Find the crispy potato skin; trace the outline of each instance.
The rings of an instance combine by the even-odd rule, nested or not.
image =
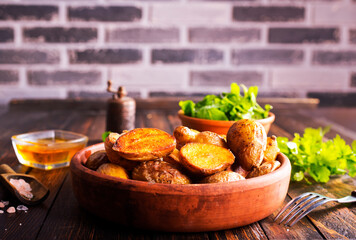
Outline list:
[[[202,181],[202,183],[217,183],[228,182],[232,182],[246,179],[238,173],[230,171],[221,171],[209,176],[204,178]]]
[[[280,166],[280,162],[279,161],[276,161],[272,162],[263,162],[260,166],[256,167],[255,166],[249,174],[248,174],[246,178],[251,178],[261,176],[269,173],[273,171],[279,167]]]
[[[197,134],[195,139],[193,142],[203,143],[212,144],[218,146],[220,146],[226,148],[228,147],[226,142],[224,138],[218,134],[208,131],[204,131]]]
[[[171,153],[175,149],[176,145],[176,141],[174,137],[167,133],[161,130],[153,128],[136,128],[126,133],[121,135],[117,140],[112,149],[118,152],[120,156],[126,159],[140,161],[144,161],[151,160],[163,157]]]
[[[236,158],[238,164],[242,166],[245,170],[250,171],[252,168],[260,165],[263,159],[263,153],[266,147],[267,139],[266,133],[262,125],[255,121],[247,119],[242,119],[233,124],[230,128],[227,134],[227,143],[230,149],[234,154]]]
[[[177,149],[179,149],[185,145],[185,144],[193,142],[211,144],[224,147],[227,148],[227,144],[225,139],[221,136],[220,135],[213,132],[207,131],[200,132],[189,128],[184,126],[179,126],[175,129],[173,134],[177,141]]]
[[[179,149],[189,142],[193,142],[199,132],[199,131],[194,130],[184,126],[179,126],[177,127],[176,127],[173,133],[174,136],[177,142],[177,149]]]
[[[95,152],[89,156],[85,164],[85,166],[89,168],[89,169],[96,170],[100,167],[99,166],[105,163],[108,163],[109,161],[107,156],[106,151],[102,150],[103,151],[99,151]]]
[[[275,160],[280,150],[278,147],[277,139],[276,136],[273,135],[273,136],[267,138],[267,142],[266,149],[264,152],[264,156],[263,161],[265,162],[269,162],[273,163]]]
[[[180,149],[181,164],[182,163],[184,167],[192,173],[198,176],[205,176],[210,175],[223,170],[231,166],[234,162],[235,158],[231,151],[223,147],[210,144],[202,143],[188,143]]]
[[[104,163],[106,164],[102,164],[96,171],[103,174],[119,178],[128,179],[129,177],[125,169],[122,167],[118,165],[110,163]]]
[[[125,159],[121,157],[117,151],[115,151],[112,149],[117,140],[121,135],[122,134],[114,133],[110,133],[106,139],[105,140],[104,144],[106,153],[107,153],[108,158],[111,163],[117,164],[121,166],[130,171],[132,171],[139,163],[140,162]]]
[[[190,179],[169,163],[159,160],[150,160],[152,161],[147,161],[140,163],[140,165],[135,168],[132,173],[132,177],[134,180],[145,181],[153,183],[179,184],[190,184]]]

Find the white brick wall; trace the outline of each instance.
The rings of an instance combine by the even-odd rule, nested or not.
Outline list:
[[[74,0],[43,1],[33,0],[1,0],[0,5],[0,104],[6,103],[13,98],[63,98],[77,96],[92,97],[105,96],[106,80],[111,79],[115,86],[124,85],[135,97],[198,95],[226,91],[232,81],[259,86],[261,95],[272,96],[308,97],[310,93],[343,94],[356,98],[356,0],[285,1],[271,0],[242,1],[196,0],[148,1],[144,0]]]

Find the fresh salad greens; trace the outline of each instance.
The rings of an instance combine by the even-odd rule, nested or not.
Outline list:
[[[284,137],[278,137],[277,139],[280,150],[283,153],[290,159],[292,166],[292,170],[291,179],[294,181],[302,181],[304,178],[306,182],[311,183],[306,176],[307,175],[311,176],[316,182],[328,182],[331,175],[338,175],[347,173],[352,177],[356,176],[356,140],[353,141],[351,146],[347,145],[343,139],[338,135],[332,140],[323,141],[323,137],[329,130],[329,128],[320,128],[316,129],[312,128],[306,128],[302,137],[296,133],[294,139],[291,141]]]
[[[242,84],[240,86],[236,83],[231,83],[231,92],[227,93],[222,93],[222,96],[210,95],[206,95],[201,102],[195,103],[192,100],[180,101],[179,104],[185,115],[192,117],[200,118],[204,119],[217,120],[236,121],[242,119],[260,119],[267,118],[270,109],[272,109],[272,106],[268,104],[263,108],[258,104],[256,100],[258,92],[258,86],[252,86],[248,88]],[[243,89],[244,94],[243,97],[240,93],[240,87]]]

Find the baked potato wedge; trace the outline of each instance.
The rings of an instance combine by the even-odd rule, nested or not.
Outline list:
[[[232,182],[246,179],[238,173],[231,171],[222,171],[206,177],[202,180],[202,183],[217,183],[228,182]]]
[[[95,152],[88,157],[86,162],[85,165],[85,166],[89,168],[89,169],[96,170],[100,167],[99,166],[105,163],[108,163],[109,161],[107,156],[106,151],[102,150],[103,151],[99,151]]]
[[[266,149],[264,152],[263,162],[269,162],[273,163],[276,159],[277,155],[280,151],[280,150],[278,147],[277,139],[276,136],[273,135],[273,136],[267,138],[267,142]]]
[[[207,176],[226,169],[234,163],[235,158],[229,149],[223,148],[223,147],[205,143],[188,143],[180,149],[180,156],[181,162],[186,169],[190,171],[190,172],[199,176]]]
[[[102,164],[96,171],[103,174],[119,178],[128,179],[129,177],[127,171],[122,167],[118,165],[111,163],[104,163],[106,164]]]
[[[134,180],[145,181],[153,183],[179,184],[190,184],[190,179],[171,164],[167,162],[159,160],[152,160],[143,162],[132,171],[132,177]]]
[[[256,167],[260,165],[263,159],[263,154],[266,147],[267,142],[267,138],[265,130],[263,126],[258,122],[251,120],[247,119],[243,119],[236,122],[232,125],[228,131],[227,136],[227,143],[230,149],[234,154],[236,158],[237,163],[242,166],[245,170],[250,171],[254,167]]]
[[[171,135],[161,130],[153,128],[137,128],[121,135],[117,140],[112,148],[115,151],[123,158],[131,160],[142,161],[152,160],[163,157],[169,154],[174,150],[176,146],[176,142],[175,138]]]
[[[175,167],[180,168],[182,167],[180,158],[180,154],[178,149],[174,149],[173,152],[172,152],[168,155],[164,157],[163,156],[163,161],[167,162],[175,166]]]
[[[112,149],[117,140],[121,135],[121,134],[111,132],[105,140],[104,144],[106,153],[107,153],[108,158],[111,163],[117,164],[123,167],[129,171],[132,171],[139,163],[140,162],[125,159],[120,156],[118,152]]]

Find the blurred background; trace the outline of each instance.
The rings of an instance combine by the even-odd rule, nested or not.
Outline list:
[[[177,0],[163,1],[93,0],[59,1],[19,0],[14,1],[0,1],[0,104],[7,104],[12,98],[107,98],[106,83],[110,78],[115,86],[124,85],[132,97],[141,98],[175,96],[202,96],[207,93],[216,93],[229,90],[230,83],[235,82],[249,86],[259,85],[259,97],[319,97],[321,105],[356,106],[356,0],[315,1],[261,0],[249,1]]]

